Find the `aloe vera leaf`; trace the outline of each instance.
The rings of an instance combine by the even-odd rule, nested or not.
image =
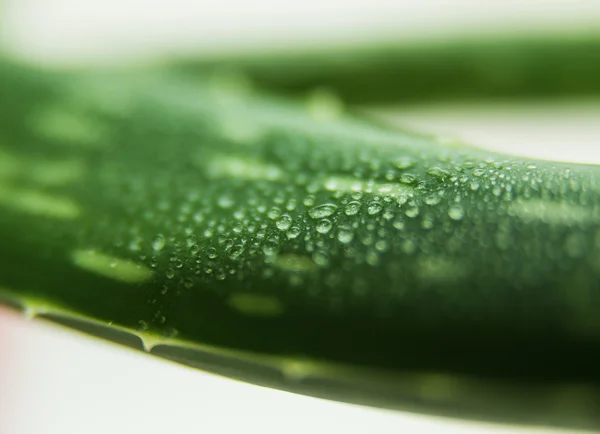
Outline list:
[[[243,72],[260,86],[281,93],[296,95],[307,93],[318,87],[325,87],[350,104],[424,103],[430,101],[485,98],[506,98],[587,97],[600,94],[600,37],[596,34],[557,34],[540,35],[511,35],[463,38],[451,37],[446,39],[398,42],[375,42],[361,46],[316,48],[300,50],[223,54],[197,59],[183,59],[174,63],[179,70],[202,75],[208,70],[227,68]]]
[[[3,300],[33,316],[49,319],[162,357],[254,383],[317,396],[384,407],[493,421],[599,429],[600,385],[600,167],[531,161],[441,143],[432,137],[388,130],[344,115],[328,105],[302,105],[256,93],[216,76],[203,83],[160,71],[52,72],[3,62],[0,88],[0,286]]]

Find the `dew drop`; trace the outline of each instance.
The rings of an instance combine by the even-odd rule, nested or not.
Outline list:
[[[156,251],[161,251],[165,246],[166,242],[165,237],[161,234],[159,234],[154,241],[152,245],[153,250]]]
[[[413,218],[414,218],[418,216],[420,211],[418,207],[414,206],[405,210],[405,213],[408,217]]]
[[[464,216],[464,212],[463,208],[457,205],[451,206],[448,212],[449,217],[454,220],[461,220]]]
[[[320,251],[316,251],[313,255],[313,261],[318,265],[322,267],[329,265],[329,259],[328,255],[324,252],[319,250]]]
[[[383,217],[385,220],[389,220],[393,219],[395,214],[394,213],[391,209],[387,209],[383,215]]]
[[[234,241],[232,239],[228,238],[222,236],[221,238],[220,236],[219,243],[223,245],[224,245],[225,249],[229,249],[230,248],[234,245]]]
[[[359,212],[361,204],[357,201],[350,201],[346,206],[344,210],[345,215],[350,216],[356,215]]]
[[[385,240],[380,240],[375,243],[375,249],[378,251],[383,253],[384,252],[388,249],[388,242]]]
[[[243,254],[244,250],[244,246],[240,244],[236,245],[234,245],[231,249],[230,253],[229,254],[230,259],[232,259],[234,260],[238,258]]]
[[[345,228],[341,228],[338,233],[337,237],[338,241],[344,244],[350,243],[353,239],[354,237],[354,233],[350,230]]]
[[[280,230],[284,231],[289,229],[292,223],[292,219],[289,215],[285,214],[280,217],[276,222],[276,227]]]
[[[367,253],[365,258],[368,265],[374,266],[378,265],[379,261],[379,257],[378,253],[374,250],[370,249]]]
[[[274,220],[280,217],[282,213],[279,207],[273,207],[268,211],[267,216],[272,220]]]
[[[288,231],[286,235],[287,235],[288,239],[293,239],[297,238],[300,234],[301,233],[301,229],[297,226],[292,226]]]
[[[401,170],[406,170],[415,166],[416,165],[416,161],[414,158],[410,157],[401,157],[394,161],[394,166]]]
[[[318,219],[328,217],[334,214],[337,210],[337,206],[333,204],[323,204],[310,209],[308,212],[309,216],[314,219]]]
[[[409,239],[407,240],[405,240],[402,244],[402,250],[407,254],[412,254],[416,251],[416,247],[417,247],[414,241]]]
[[[186,228],[185,231],[186,235],[187,233],[186,243],[187,247],[191,247],[192,245],[196,243],[197,239],[195,234],[193,233],[193,229],[189,228]]]
[[[226,209],[232,207],[234,203],[234,201],[232,197],[228,195],[224,195],[218,198],[218,205],[222,208]]]
[[[316,229],[319,233],[324,234],[328,233],[332,228],[333,224],[332,223],[329,219],[321,219],[317,224]]]
[[[436,167],[431,168],[427,173],[432,176],[433,176],[438,179],[438,180],[443,181],[452,175],[447,171],[441,168],[436,166]]]
[[[209,247],[206,251],[207,257],[210,259],[215,259],[217,256],[217,252],[215,248],[211,247]]]
[[[393,227],[398,230],[404,230],[405,228],[405,222],[402,220],[397,220],[393,222]]]
[[[377,202],[372,202],[368,205],[367,209],[367,213],[370,215],[374,215],[377,214],[382,211],[383,207],[381,203]]]
[[[169,279],[173,279],[175,275],[175,273],[173,269],[171,268],[167,268],[165,272],[167,278]]]
[[[296,209],[297,205],[297,201],[295,199],[291,199],[287,202],[286,209],[288,211],[293,211]]]
[[[428,215],[423,218],[421,226],[425,229],[432,229],[434,226],[434,220],[432,216],[430,215]]]
[[[138,237],[137,237],[131,241],[129,245],[130,250],[135,251],[140,251],[142,247],[142,239]]]
[[[315,196],[311,194],[311,195],[306,196],[303,201],[303,204],[308,207],[311,206],[313,206],[315,202]]]
[[[417,177],[416,176],[411,174],[405,173],[406,174],[402,174],[399,179],[401,183],[408,184],[413,184],[417,181]]]
[[[440,203],[442,199],[438,194],[434,194],[427,197],[424,202],[428,205],[432,206],[436,205]]]
[[[278,241],[276,239],[272,238],[271,238],[264,243],[262,249],[265,255],[270,256],[277,254],[279,247]]]

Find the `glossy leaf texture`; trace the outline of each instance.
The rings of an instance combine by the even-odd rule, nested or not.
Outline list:
[[[516,423],[600,429],[600,167],[532,161],[488,153],[432,137],[395,131],[349,116],[327,99],[293,103],[257,92],[236,77],[218,74],[199,80],[156,70],[54,72],[3,62],[0,86],[0,283],[2,299],[34,316],[41,316],[173,360],[254,383],[339,400],[453,416]]]

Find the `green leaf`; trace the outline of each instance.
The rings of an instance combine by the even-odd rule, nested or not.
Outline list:
[[[158,71],[56,73],[3,63],[0,85],[0,283],[2,299],[31,315],[49,319],[170,359],[235,378],[292,391],[365,404],[504,422],[599,428],[600,369],[600,167],[524,160],[441,143],[435,138],[386,129],[347,115],[327,98],[302,104],[273,98],[219,76],[200,81]]]
[[[480,35],[462,38],[408,40],[403,42],[378,42],[347,47],[325,46],[313,49],[219,54],[208,57],[183,59],[171,62],[178,70],[202,76],[209,70],[225,70],[242,72],[260,86],[275,91],[292,95],[302,95],[312,92],[316,88],[326,88],[350,104],[420,104],[432,101],[521,98],[546,99],[550,97],[589,97],[600,93],[600,37],[597,33],[581,32],[569,35],[562,33],[550,34]]]

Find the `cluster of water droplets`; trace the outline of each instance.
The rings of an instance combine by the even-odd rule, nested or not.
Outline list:
[[[151,184],[155,191],[149,197],[133,187],[127,200],[138,223],[121,236],[129,250],[156,271],[166,292],[221,288],[214,281],[276,280],[289,283],[290,287],[310,288],[316,293],[326,288],[333,294],[348,285],[352,294],[363,296],[372,290],[368,276],[355,276],[352,271],[363,266],[392,281],[411,273],[425,281],[428,273],[443,276],[457,257],[467,257],[476,246],[503,251],[516,249],[513,241],[521,229],[528,208],[513,206],[516,200],[557,200],[567,187],[571,192],[583,189],[567,175],[551,186],[544,171],[524,162],[481,157],[472,151],[441,150],[425,142],[422,153],[416,143],[391,145],[338,139],[338,130],[328,136],[327,126],[319,126],[314,132],[270,133],[263,130],[260,136],[249,136],[246,143],[215,136],[213,144],[202,145],[199,161],[190,172],[167,167],[150,181],[144,177],[138,184]],[[210,166],[220,158],[235,162],[240,171],[220,172]],[[564,243],[574,256],[582,249],[578,239],[570,238]]]
[[[227,187],[233,182],[215,183],[209,195],[190,191],[179,206],[157,204],[157,210],[147,217],[156,221],[158,213],[169,214],[169,218],[157,219],[169,222],[147,242],[136,232],[129,242],[129,250],[141,253],[155,269],[160,270],[168,281],[179,281],[179,288],[193,288],[196,276],[219,280],[241,278],[260,269],[269,276],[286,270],[278,266],[278,256],[292,255],[310,259],[317,267],[290,272],[298,282],[298,275],[329,267],[333,257],[344,257],[348,264],[361,263],[378,266],[387,252],[399,255],[412,255],[425,244],[435,242],[416,230],[433,230],[438,226],[447,232],[452,230],[451,222],[461,223],[469,214],[462,201],[489,188],[496,197],[496,186],[504,194],[510,194],[512,184],[506,167],[499,168],[490,163],[462,166],[459,172],[447,161],[425,164],[418,157],[400,156],[389,161],[381,161],[347,175],[339,176],[345,184],[337,189],[331,173],[322,168],[311,178],[300,173],[283,180],[287,183],[283,189],[280,183],[260,180],[245,183],[246,190]]]

